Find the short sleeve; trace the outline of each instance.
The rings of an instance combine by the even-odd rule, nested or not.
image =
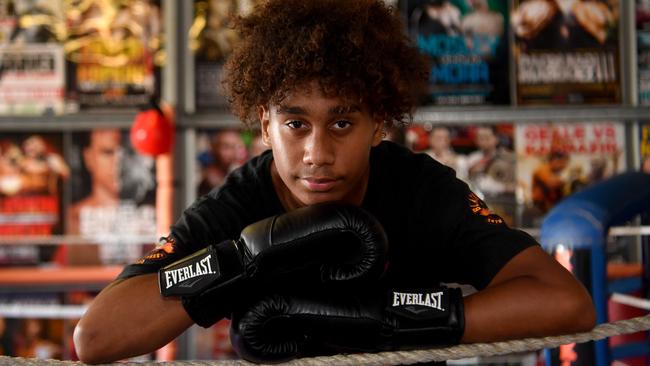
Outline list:
[[[185,253],[179,250],[175,240],[171,235],[167,237],[162,237],[156,247],[144,256],[134,263],[126,265],[118,276],[117,279],[121,280],[140,275],[155,273],[161,268],[178,260],[184,257]]]
[[[512,258],[525,249],[532,246],[539,245],[536,240],[526,233],[508,226],[501,217],[491,211],[484,201],[471,191],[467,185],[455,178],[444,196],[448,209],[445,221],[448,235],[445,248],[447,264],[447,269],[444,281],[470,284],[479,290],[485,288],[494,277]]]

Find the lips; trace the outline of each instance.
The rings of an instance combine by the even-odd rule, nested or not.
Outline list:
[[[326,177],[305,177],[301,179],[303,183],[309,190],[317,192],[325,192],[331,190],[338,181],[338,179]]]

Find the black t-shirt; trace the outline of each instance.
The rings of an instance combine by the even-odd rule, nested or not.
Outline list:
[[[453,170],[437,162],[425,154],[416,154],[396,144],[385,141],[371,150],[369,184],[362,206],[382,223],[389,241],[389,264],[385,279],[390,286],[406,288],[424,288],[434,286],[441,282],[469,284],[478,289],[484,288],[501,268],[515,255],[527,247],[538,244],[526,233],[508,227],[501,218],[491,213],[480,199],[470,191],[465,183],[456,178]],[[243,228],[256,221],[285,212],[274,189],[270,173],[272,153],[267,151],[231,173],[223,186],[197,199],[172,227],[173,248],[163,251],[158,249],[138,262],[126,266],[118,278],[126,278],[142,274],[155,272],[160,268],[208,245],[231,239],[237,239]]]

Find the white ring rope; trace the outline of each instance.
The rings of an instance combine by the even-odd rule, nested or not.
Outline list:
[[[481,356],[492,356],[523,352],[557,347],[561,345],[573,343],[581,343],[593,340],[598,340],[617,335],[633,333],[650,329],[650,315],[640,317],[601,324],[589,332],[567,335],[538,338],[529,338],[502,342],[466,344],[449,347],[408,351],[388,352],[325,356],[297,359],[281,364],[285,366],[317,366],[398,365],[411,364],[425,362],[450,360]],[[205,366],[256,365],[242,360],[219,361],[184,361],[152,362],[130,362],[110,364],[116,366],[145,366],[149,365],[182,366]],[[69,365],[79,366],[84,365],[77,362],[65,361],[29,359],[0,356],[0,365],[58,366]]]

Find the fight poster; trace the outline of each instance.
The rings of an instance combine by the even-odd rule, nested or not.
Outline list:
[[[431,60],[430,76],[426,103],[438,105],[465,105],[510,104],[508,46],[508,2],[500,0],[481,0],[477,1],[463,0],[403,0],[400,7],[407,24],[409,33],[422,53]]]
[[[67,259],[70,264],[122,264],[134,262],[142,255],[143,249],[141,244],[149,244],[155,242],[157,233],[155,204],[156,184],[155,165],[153,159],[136,153],[130,145],[128,132],[113,128],[72,133],[72,145],[69,152],[72,176],[70,180],[71,190],[71,202],[66,213],[67,222],[66,234],[80,236],[95,244],[90,249],[79,246],[68,248]]]
[[[0,317],[0,355],[36,359],[71,359],[70,355],[65,346],[66,342],[64,337],[65,319],[46,318],[39,314],[39,310],[50,308],[55,312],[61,305],[60,295],[53,293],[5,293],[0,295],[0,305],[8,312],[8,316]]]
[[[160,86],[160,67],[164,63],[162,19],[160,1],[156,0],[65,0],[65,11],[68,33],[65,43],[65,52],[68,63],[67,86],[68,97],[82,108],[91,107],[130,107],[144,105],[155,95],[159,94]]]
[[[232,26],[232,20],[234,16],[248,14],[258,0],[234,0],[220,1],[194,0],[194,20],[189,32],[189,45],[194,54],[195,68],[195,101],[197,109],[223,108],[227,106],[227,101],[221,88],[224,62],[240,39],[238,32]]]
[[[518,201],[524,203],[523,218],[523,227],[539,227],[542,217],[547,213],[562,199],[594,183],[625,170],[625,144],[624,127],[623,123],[607,122],[582,122],[578,123],[529,123],[516,125],[515,132],[517,167]]]
[[[64,54],[62,41],[65,36],[65,27],[61,1],[0,1],[0,8],[0,86],[0,114],[20,115],[61,114],[65,109],[65,93]]]
[[[477,195],[486,202],[491,210],[500,216],[510,225],[514,225],[516,216],[516,202],[515,198],[516,180],[516,159],[513,146],[513,124],[481,125],[448,126],[423,123],[410,126],[405,133],[405,145],[414,151],[426,153],[439,162],[454,169],[458,178],[466,182]]]
[[[620,0],[596,0],[592,1],[570,0],[515,0],[511,20],[515,41],[513,49],[516,74],[516,85],[517,105],[604,104],[621,103],[621,82],[619,50],[619,34]]]
[[[650,3],[646,1],[636,0],[636,20],[637,50],[638,94],[638,104],[644,106],[650,105]]]
[[[196,179],[198,196],[204,195],[210,191],[223,185],[228,174],[233,170],[241,166],[249,159],[260,154],[268,148],[263,144],[260,132],[233,128],[198,130],[196,144],[196,154],[198,170]]]
[[[12,237],[47,236],[61,234],[63,225],[62,214],[62,186],[70,177],[70,170],[62,155],[62,135],[55,134],[4,133],[0,139],[0,236]],[[53,248],[22,245],[1,245],[0,250],[0,265],[35,264],[49,260]]]

